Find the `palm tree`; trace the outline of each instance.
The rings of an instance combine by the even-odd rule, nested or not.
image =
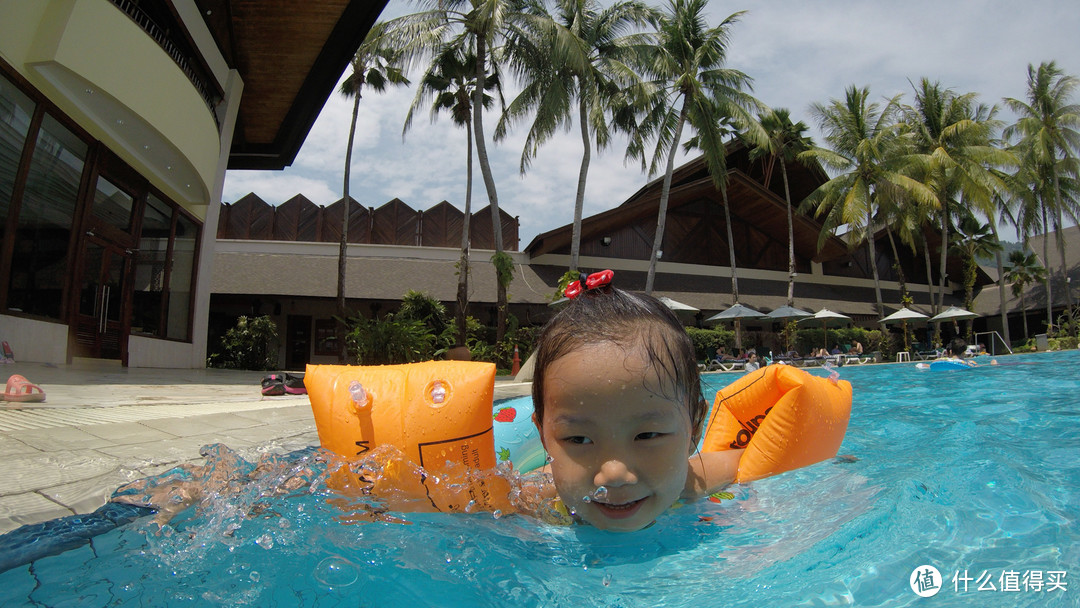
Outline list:
[[[1012,292],[1014,296],[1020,297],[1025,341],[1029,339],[1026,302],[1025,296],[1027,285],[1044,281],[1046,270],[1040,264],[1035,254],[1025,250],[1015,250],[1010,253],[1009,260],[1012,268],[1006,273],[1006,277],[1012,284]]]
[[[528,0],[420,0],[422,12],[398,18],[401,34],[399,39],[407,46],[410,56],[427,52],[442,54],[448,46],[469,52],[475,59],[473,98],[472,103],[472,122],[478,159],[491,210],[494,247],[492,262],[496,273],[497,299],[497,341],[501,342],[505,334],[507,307],[507,288],[513,276],[513,260],[504,252],[501,215],[496,187],[491,167],[484,130],[482,97],[487,89],[486,82],[488,73],[494,72],[502,42],[519,40],[527,44],[527,38],[523,36],[522,24],[543,18],[527,12],[531,4]]]
[[[789,276],[787,298],[787,305],[792,307],[794,302],[793,295],[795,276],[795,263],[792,206],[788,177],[786,169],[787,163],[794,161],[799,154],[814,147],[812,141],[804,134],[808,129],[807,125],[801,121],[792,124],[789,111],[783,107],[768,111],[760,117],[760,123],[768,139],[752,149],[750,155],[751,159],[766,157],[765,185],[768,189],[774,167],[779,160],[784,186],[785,198],[787,205],[787,218],[789,246]]]
[[[388,84],[401,85],[410,84],[402,68],[404,58],[397,45],[393,43],[387,33],[387,22],[378,22],[371,29],[351,60],[352,73],[343,81],[340,90],[342,95],[353,100],[353,105],[345,161],[343,184],[343,215],[338,257],[337,304],[339,319],[349,318],[345,303],[344,286],[346,271],[348,229],[351,197],[349,189],[351,173],[351,162],[359,105],[364,86],[379,93],[385,91]],[[344,337],[339,335],[341,350],[339,357],[343,362],[347,354]]]
[[[964,273],[963,282],[965,290],[965,308],[971,310],[973,303],[973,290],[977,275],[979,257],[988,257],[1002,248],[990,226],[980,221],[969,212],[964,214],[955,232],[952,247],[954,252],[960,255],[964,262]],[[971,336],[971,320],[967,325],[966,337],[970,340]]]
[[[1077,211],[1076,202],[1069,203],[1062,195],[1061,181],[1063,174],[1077,175],[1076,154],[1080,146],[1080,106],[1072,102],[1073,95],[1080,83],[1076,77],[1064,74],[1053,61],[1041,63],[1037,69],[1029,63],[1027,102],[1011,98],[1004,99],[1008,107],[1020,117],[1016,123],[1006,128],[1004,134],[1006,138],[1018,138],[1025,153],[1025,163],[1030,165],[1035,175],[1048,179],[1053,190],[1039,202],[1043,212],[1054,219],[1054,231],[1058,240],[1062,277],[1067,277],[1064,240],[1061,234],[1063,212],[1070,210],[1075,221]],[[1047,317],[1052,319],[1052,302],[1050,282],[1047,277]],[[1048,251],[1049,231],[1044,218],[1044,258],[1049,264]],[[1066,287],[1066,301],[1068,308],[1072,307],[1071,295]]]
[[[976,104],[976,93],[960,95],[924,78],[916,88],[915,104],[904,108],[906,126],[910,129],[917,153],[909,158],[909,169],[934,195],[941,236],[939,264],[939,283],[934,310],[939,311],[943,304],[945,288],[949,225],[954,203],[960,201],[988,217],[993,217],[995,196],[1005,187],[990,169],[994,166],[1007,166],[1015,162],[1012,154],[991,145],[993,132],[1001,124],[994,118],[997,108]]]
[[[459,49],[449,48],[438,56],[422,77],[415,97],[406,117],[403,134],[409,129],[415,110],[432,98],[431,117],[432,122],[441,111],[448,111],[455,125],[464,127],[467,134],[466,190],[461,243],[461,250],[458,266],[457,310],[455,317],[458,334],[458,343],[464,345],[467,338],[468,288],[471,206],[473,165],[473,147],[472,112],[473,90],[476,84],[474,71],[475,59],[471,54],[461,54]],[[500,87],[498,74],[490,74],[484,83],[489,90]],[[483,103],[489,107],[495,101],[490,95],[484,94]]]
[[[613,81],[629,69],[623,62],[634,37],[624,34],[633,28],[644,25],[654,17],[654,10],[635,0],[618,2],[606,8],[596,0],[555,0],[556,16],[543,13],[543,5],[537,5],[535,9],[548,18],[527,21],[533,51],[528,52],[523,48],[513,54],[516,70],[523,81],[523,90],[507,108],[496,129],[496,140],[505,136],[508,124],[533,110],[535,114],[520,161],[520,170],[524,174],[541,145],[559,129],[571,126],[574,103],[584,148],[576,193],[572,234],[570,272],[577,272],[580,251],[581,227],[586,183],[594,137],[597,150],[605,148],[611,140],[607,117],[611,112]]]
[[[645,149],[647,139],[656,138],[649,173],[655,176],[661,162],[666,162],[659,206],[656,232],[653,240],[645,291],[652,293],[658,257],[662,245],[675,158],[686,122],[695,130],[696,145],[704,152],[705,161],[716,187],[722,194],[727,208],[727,180],[726,153],[722,138],[725,131],[721,124],[730,122],[747,131],[752,141],[761,140],[760,126],[756,126],[749,109],[759,109],[762,105],[748,93],[751,79],[740,71],[726,68],[731,26],[742,16],[742,12],[732,14],[715,27],[707,28],[705,12],[709,0],[667,0],[652,44],[642,45],[636,61],[644,79],[628,89],[628,99],[647,100],[651,105],[631,137],[627,152],[629,158],[640,158],[646,168]],[[734,256],[732,251],[733,287],[734,303],[738,301]]]
[[[815,147],[799,155],[803,159],[815,159],[839,173],[808,196],[801,205],[805,209],[816,209],[816,216],[824,216],[819,245],[842,225],[850,225],[852,236],[848,243],[852,245],[866,239],[876,295],[878,318],[884,317],[874,234],[874,219],[880,198],[895,197],[900,192],[922,206],[933,200],[932,194],[925,186],[901,172],[904,166],[905,141],[895,120],[899,113],[899,96],[887,100],[884,106],[869,100],[869,88],[849,86],[843,100],[833,99],[827,105],[813,104],[812,111],[819,123],[829,149]]]

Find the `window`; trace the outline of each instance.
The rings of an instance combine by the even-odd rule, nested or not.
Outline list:
[[[190,340],[190,317],[194,272],[200,225],[181,214],[177,208],[151,192],[147,197],[135,265],[134,300],[131,332],[182,340]]]
[[[7,304],[9,309],[54,318],[62,318],[62,298],[69,269],[68,249],[88,145],[51,116],[46,115],[39,130],[16,226]]]
[[[69,314],[89,311],[92,317],[98,294],[82,289],[101,278],[93,272],[85,277],[73,264],[78,255],[68,249],[73,245],[84,258],[81,267],[100,270],[108,258],[94,259],[102,250],[81,234],[94,232],[96,238],[124,251],[116,284],[125,286],[124,298],[132,297],[130,328],[132,333],[190,341],[194,274],[202,225],[174,203],[155,191],[142,176],[67,120],[29,88],[8,77],[5,64],[0,60],[0,159],[0,255],[0,292],[0,310],[78,323]],[[111,311],[124,326],[128,319],[120,319],[120,305]],[[83,282],[68,294],[73,277]],[[93,173],[99,175],[92,185],[87,178]],[[127,260],[132,260],[134,267],[127,275]]]
[[[6,222],[10,208],[17,174],[31,120],[35,110],[35,104],[4,77],[0,77],[0,251],[3,250],[4,233]]]
[[[138,252],[135,259],[134,298],[131,332],[161,336],[164,325],[162,321],[167,270],[168,250],[171,234],[174,210],[167,204],[152,194],[147,197],[140,235]]]
[[[315,341],[314,354],[322,356],[335,356],[340,353],[340,349],[336,333],[337,322],[333,319],[320,319],[315,321]]]
[[[190,339],[190,317],[195,259],[198,246],[199,228],[197,224],[183,215],[178,215],[172,249],[171,267],[169,272],[166,337],[184,340]]]
[[[124,232],[130,232],[131,222],[135,199],[132,195],[124,191],[104,177],[98,177],[92,208],[93,215],[110,225]]]

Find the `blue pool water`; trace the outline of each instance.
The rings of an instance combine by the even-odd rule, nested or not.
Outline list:
[[[920,371],[912,365],[846,366],[839,373],[854,385],[853,417],[840,453],[847,457],[730,489],[735,497],[720,504],[704,501],[673,509],[644,531],[629,534],[605,533],[586,526],[557,527],[520,516],[397,514],[405,523],[381,522],[347,525],[320,482],[321,464],[314,449],[259,463],[244,463],[222,445],[208,451],[207,467],[186,476],[201,483],[202,499],[162,528],[140,512],[114,514],[121,524],[77,548],[0,573],[0,606],[649,606],[1080,606],[1080,432],[1080,351],[1001,358],[1004,365],[949,372]],[[919,598],[908,585],[912,571],[923,565],[936,566],[945,580],[934,598]],[[719,373],[705,378],[709,395],[737,376]]]

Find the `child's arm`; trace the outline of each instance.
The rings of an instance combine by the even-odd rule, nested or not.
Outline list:
[[[683,499],[694,499],[703,497],[719,491],[733,482],[738,471],[739,462],[744,450],[740,449],[734,449],[712,452],[697,452],[690,457],[686,482],[682,495]]]

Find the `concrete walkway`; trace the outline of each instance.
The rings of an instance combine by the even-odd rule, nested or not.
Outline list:
[[[97,510],[118,486],[133,480],[157,474],[185,462],[201,463],[200,447],[223,442],[251,462],[264,453],[284,453],[319,444],[308,396],[262,397],[259,385],[264,372],[208,370],[127,369],[110,362],[82,361],[67,366],[21,363],[0,366],[0,382],[18,373],[46,390],[46,403],[0,403],[0,534],[26,524]],[[528,394],[529,384],[497,381],[495,399]]]

